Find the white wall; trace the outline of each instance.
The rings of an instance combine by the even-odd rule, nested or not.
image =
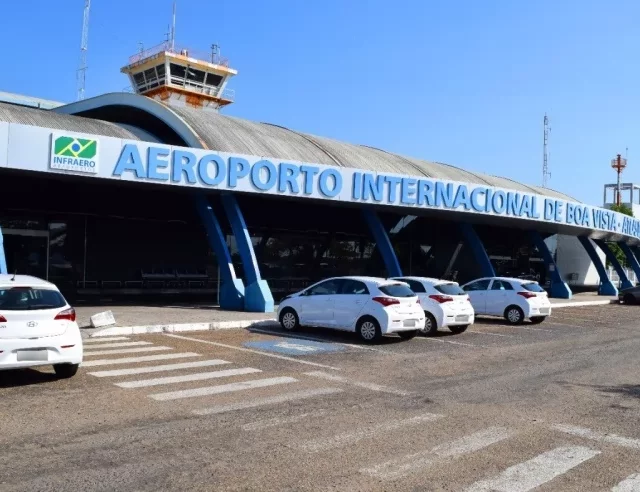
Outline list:
[[[596,269],[587,253],[577,237],[562,235],[557,235],[555,240],[556,244],[556,261],[560,272],[564,280],[571,286],[591,286],[596,287],[599,285],[600,279]],[[598,254],[603,262],[605,262],[605,256],[604,252],[594,245]]]

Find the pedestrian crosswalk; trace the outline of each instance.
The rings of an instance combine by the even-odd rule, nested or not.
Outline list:
[[[388,481],[413,480],[437,471],[439,466],[456,460],[461,462],[478,457],[472,477],[454,488],[471,492],[496,491],[529,491],[548,484],[551,490],[567,473],[577,482],[586,468],[605,459],[609,446],[624,449],[628,453],[637,453],[640,463],[640,439],[559,423],[544,424],[545,431],[551,431],[554,439],[526,447],[521,443],[529,438],[515,425],[461,428],[447,423],[452,418],[442,413],[418,412],[393,419],[365,419],[362,424],[351,425],[341,430],[332,426],[333,412],[326,406],[287,412],[248,422],[239,416],[238,427],[247,433],[276,432],[281,427],[302,426],[288,447],[311,457],[334,452],[345,453],[352,449],[372,449],[403,432],[408,435],[423,433],[428,444],[416,445],[421,440],[412,440],[401,453],[362,453],[353,472],[358,478],[384,484]],[[352,390],[391,394],[398,398],[410,398],[412,394],[386,386],[354,381],[346,377],[317,371],[286,375],[272,374],[260,367],[238,367],[233,361],[220,358],[209,358],[194,352],[180,352],[172,348],[145,341],[133,341],[125,336],[86,340],[84,366],[89,376],[98,378],[122,390],[138,390],[146,398],[159,402],[183,402],[190,405],[187,410],[192,416],[203,417],[315,399],[326,402],[325,398]],[[605,490],[616,492],[640,492],[640,470],[626,470],[611,480]],[[490,467],[482,456],[493,456],[500,447],[516,451],[503,453],[503,461]],[[327,423],[304,431],[302,425],[311,419]],[[262,389],[268,390],[266,394],[257,394]]]

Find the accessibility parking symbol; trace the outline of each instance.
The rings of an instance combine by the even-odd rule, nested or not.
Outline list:
[[[243,344],[245,347],[290,355],[312,355],[324,353],[338,352],[345,350],[344,346],[332,343],[317,342],[315,341],[298,339],[292,340],[282,340],[277,340],[253,342],[247,342]]]

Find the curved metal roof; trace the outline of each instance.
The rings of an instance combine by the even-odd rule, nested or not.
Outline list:
[[[132,140],[140,140],[133,133],[113,123],[104,121],[57,113],[52,111],[23,107],[0,102],[0,120],[5,122],[44,127],[59,130],[83,133],[88,133]]]
[[[143,96],[126,93],[112,93],[57,108],[54,111],[75,114],[109,105],[130,106],[147,111],[150,115],[160,118],[175,130],[188,145],[193,146],[197,143],[202,147],[222,152],[246,154],[297,161],[363,169],[378,172],[430,177],[492,186],[530,193],[535,193],[572,201],[578,201],[568,195],[546,188],[526,185],[507,178],[472,172],[447,164],[407,157],[367,146],[351,144],[295,131],[278,125],[254,122],[209,111],[187,107],[169,106]]]

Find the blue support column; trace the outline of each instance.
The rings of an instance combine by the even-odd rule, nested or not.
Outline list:
[[[3,241],[3,237],[2,232],[0,227],[0,274],[8,274],[4,248]]]
[[[594,246],[588,237],[579,236],[578,238],[587,252],[598,272],[600,279],[600,283],[598,293],[601,295],[615,296],[618,294],[618,290],[612,283],[607,274],[605,266],[598,255]]]
[[[241,211],[235,197],[231,194],[225,192],[221,197],[225,211],[232,228],[240,255],[242,260],[247,284],[245,288],[245,310],[251,312],[274,312],[274,300],[269,287],[266,281],[262,279],[249,233]]]
[[[624,289],[633,287],[625,272],[614,253],[608,246],[605,241],[597,239],[593,239],[594,243],[604,251],[607,258],[616,271],[621,281],[621,288]]]
[[[388,235],[376,212],[368,209],[363,209],[363,214],[373,237],[376,243],[376,245],[381,254],[389,277],[397,277],[402,276],[402,271],[398,260]]]
[[[621,249],[625,255],[629,264],[632,268],[635,273],[637,279],[640,283],[640,264],[636,256],[631,248],[627,244],[622,241],[618,242]]]
[[[551,278],[550,291],[550,297],[555,298],[568,299],[572,299],[572,292],[567,283],[563,280],[551,253],[539,232],[535,231],[530,231],[530,236],[534,244],[542,256],[544,261],[547,272],[549,273]]]
[[[485,248],[472,225],[467,223],[460,223],[459,226],[465,241],[470,247],[476,260],[481,268],[482,276],[487,277],[492,277],[496,276],[495,272]]]
[[[220,271],[220,308],[227,310],[236,310],[240,311],[244,309],[244,304],[245,290],[242,280],[237,278],[235,272],[225,238],[217,218],[209,202],[203,194],[198,194],[195,198],[196,208],[205,228],[210,246],[216,255]]]

